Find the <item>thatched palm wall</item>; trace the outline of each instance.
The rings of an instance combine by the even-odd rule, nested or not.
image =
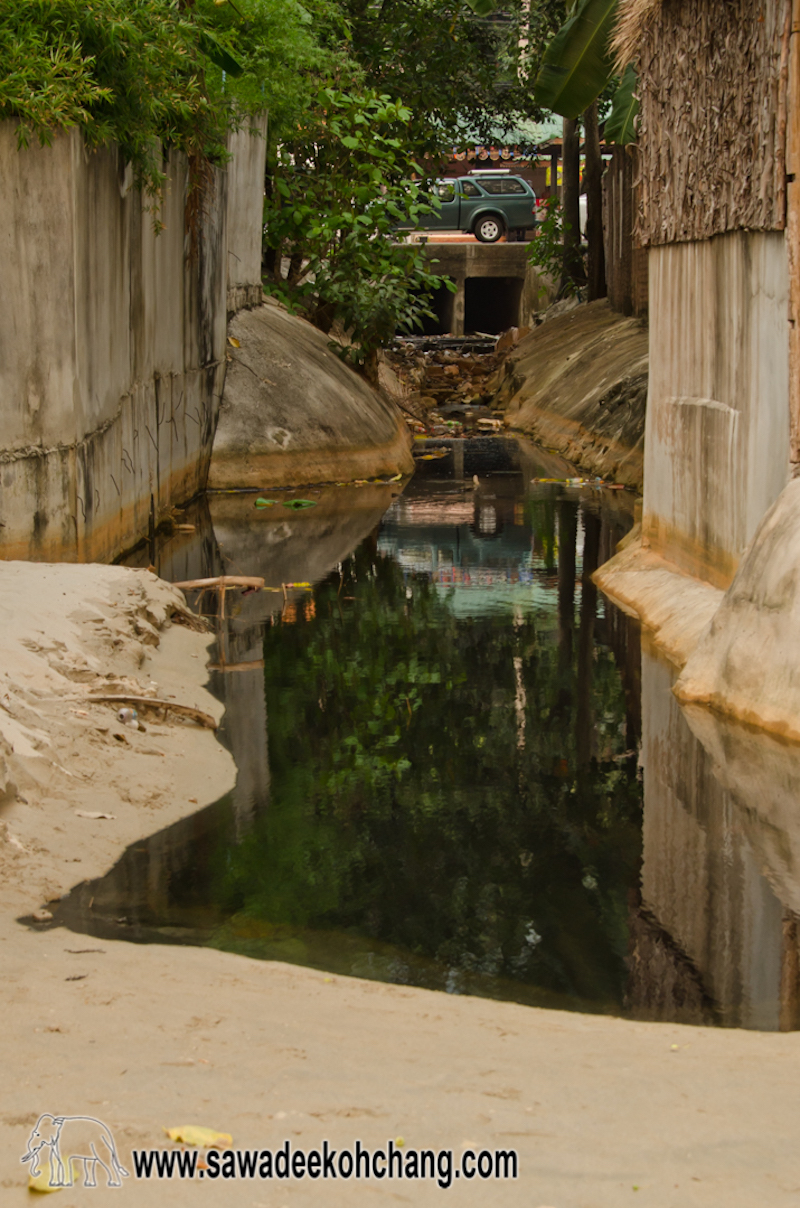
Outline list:
[[[636,237],[645,246],[706,239],[718,234],[741,229],[763,231],[784,229],[786,216],[785,167],[787,75],[791,0],[623,0],[616,46],[622,59],[633,59],[639,72],[641,179],[641,202]]]

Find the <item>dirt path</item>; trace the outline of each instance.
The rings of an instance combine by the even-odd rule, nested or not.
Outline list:
[[[181,597],[150,575],[119,568],[1,564],[0,613],[3,623],[0,705],[6,799],[0,811],[0,1003],[3,1086],[0,1104],[0,1204],[31,1203],[22,1153],[41,1113],[96,1116],[111,1128],[123,1163],[132,1172],[131,1149],[165,1145],[162,1126],[204,1125],[232,1134],[236,1146],[258,1148],[341,1146],[380,1146],[403,1137],[403,1150],[452,1148],[457,1163],[465,1149],[517,1149],[520,1177],[507,1182],[456,1179],[447,1191],[430,1180],[244,1182],[125,1180],[122,1190],[81,1186],[56,1193],[63,1208],[116,1204],[259,1206],[446,1203],[594,1208],[691,1206],[741,1208],[796,1204],[800,1195],[800,1037],[646,1024],[553,1012],[349,979],[209,950],[103,942],[58,929],[37,932],[16,922],[77,882],[106,872],[126,845],[213,801],[232,785],[234,768],[212,733],[181,721],[151,722],[145,734],[119,727],[112,707],[77,700],[112,684],[169,697],[219,715],[219,705],[203,689],[206,638],[179,626],[163,627]]]

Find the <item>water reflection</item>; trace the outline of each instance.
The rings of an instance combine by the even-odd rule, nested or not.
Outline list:
[[[629,501],[603,492],[530,485],[531,477],[565,475],[569,467],[520,442],[456,442],[447,458],[424,464],[407,492],[376,485],[316,491],[316,509],[255,511],[252,496],[219,496],[194,506],[195,534],[175,534],[156,551],[162,575],[179,580],[222,573],[261,575],[270,586],[309,580],[315,588],[231,596],[211,682],[227,706],[222,735],[234,751],[239,775],[231,797],[130,848],[106,878],[76,888],[58,911],[57,922],[94,934],[157,942],[205,943],[267,959],[282,959],[349,974],[553,1006],[621,1012],[638,1018],[786,1030],[800,1027],[800,749],[675,700],[670,668],[639,644],[636,627],[599,597],[590,576],[630,525]],[[481,474],[480,443],[486,444],[494,472]]]
[[[316,580],[314,592],[243,594],[228,612],[216,673],[227,703],[226,726],[239,766],[238,797],[137,845],[99,887],[79,887],[59,918],[94,932],[120,928],[131,938],[197,941],[365,976],[591,1010],[620,1010],[627,980],[628,900],[639,875],[641,788],[635,769],[638,740],[637,635],[623,617],[604,606],[590,580],[591,571],[630,526],[630,506],[611,494],[529,486],[531,477],[570,469],[541,454],[513,446],[518,471],[481,476],[476,488],[462,458],[425,467],[377,528],[375,523],[389,499],[362,488],[346,507],[334,492],[308,512],[255,511],[252,496],[211,499],[216,546],[202,567],[171,556],[181,578],[215,573],[262,574],[268,585]],[[188,921],[198,900],[203,902],[194,931]],[[187,895],[185,870],[192,866],[192,891]],[[160,879],[156,895],[147,888],[154,874]],[[634,673],[625,684],[619,666]]]
[[[800,905],[800,824],[796,812],[800,789],[800,749],[701,709],[681,709],[671,691],[673,675],[669,667],[645,650],[642,663],[643,725],[642,759],[646,776],[641,903],[632,932],[630,1008],[638,1017],[703,1022],[770,1030],[799,1027],[798,916]]]

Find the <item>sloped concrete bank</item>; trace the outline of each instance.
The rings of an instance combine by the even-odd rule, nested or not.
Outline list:
[[[238,314],[229,325],[228,363],[223,398],[214,442],[208,484],[210,489],[265,488],[413,473],[410,436],[398,409],[387,399],[380,397],[330,349],[325,334],[275,305],[263,305],[254,310]]]
[[[595,581],[611,599],[650,630],[658,646],[681,672],[673,690],[683,703],[709,706],[715,711],[794,741],[800,741],[800,666],[795,655],[800,609],[800,479],[788,484],[760,524],[727,592],[694,578],[643,545],[640,533],[594,574]]]
[[[800,667],[796,655],[800,610],[800,479],[790,483],[765,515],[741,563],[735,577],[675,686],[676,695],[683,701],[702,704],[800,742]]]
[[[595,572],[593,579],[606,595],[627,614],[636,618],[650,634],[659,649],[678,670],[682,669],[720,605],[723,597],[722,591],[683,572],[642,544],[641,527],[639,522],[619,545],[617,554]]]
[[[549,319],[524,338],[506,360],[492,404],[505,410],[505,423],[558,452],[589,473],[616,480],[641,492],[643,484],[644,428],[648,370],[648,330],[642,319],[622,317],[611,310],[606,300],[579,306]]]

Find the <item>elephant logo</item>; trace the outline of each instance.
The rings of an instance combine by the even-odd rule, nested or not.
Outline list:
[[[97,1187],[97,1169],[99,1165],[106,1173],[106,1186],[120,1188],[122,1177],[129,1177],[129,1173],[120,1163],[112,1133],[102,1121],[86,1116],[57,1116],[41,1114],[31,1133],[26,1153],[19,1159],[22,1163],[31,1162],[30,1174],[34,1179],[40,1175],[40,1157],[45,1149],[49,1150],[50,1177],[48,1187],[53,1188],[73,1187],[75,1168],[82,1166],[83,1186],[89,1188]]]

